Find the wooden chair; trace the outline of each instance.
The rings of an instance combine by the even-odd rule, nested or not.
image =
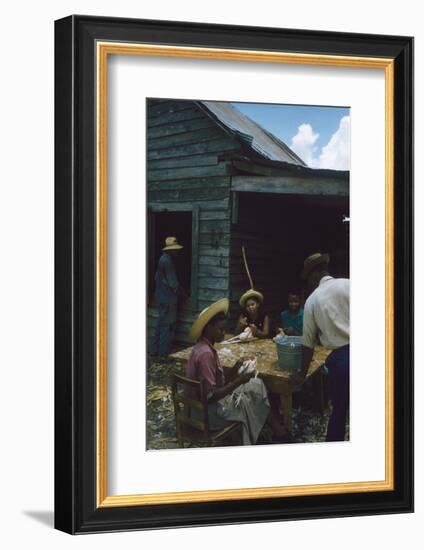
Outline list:
[[[210,430],[209,425],[207,395],[203,383],[184,377],[180,375],[174,374],[172,384],[172,396],[174,407],[176,423],[176,431],[178,443],[180,447],[184,448],[185,443],[195,446],[216,446],[233,437],[237,431],[241,431],[241,424],[237,422],[233,422],[219,430]],[[197,411],[196,417],[192,418],[192,411]]]

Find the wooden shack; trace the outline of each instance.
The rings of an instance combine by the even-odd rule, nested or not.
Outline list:
[[[308,254],[318,251],[328,252],[331,257],[330,270],[337,276],[349,276],[349,224],[343,221],[349,214],[349,172],[308,168],[288,146],[237,110],[231,103],[224,102],[148,99],[147,104],[147,189],[148,223],[148,326],[151,337],[157,316],[153,298],[153,278],[159,256],[166,236],[175,236],[184,246],[177,265],[179,279],[191,296],[179,308],[176,341],[187,342],[187,333],[194,319],[201,310],[219,298],[230,298],[232,320],[237,316],[239,296],[250,286],[241,259],[241,245],[245,246],[255,285],[265,296],[267,309],[276,314],[285,306],[288,290],[301,284],[299,276],[303,260]]]

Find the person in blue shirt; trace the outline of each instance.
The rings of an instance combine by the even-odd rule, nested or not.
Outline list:
[[[159,316],[156,324],[153,344],[152,355],[167,356],[170,352],[175,333],[177,317],[177,308],[178,296],[186,293],[180,285],[178,281],[174,260],[179,252],[183,247],[178,243],[176,237],[167,237],[165,241],[165,247],[162,249],[163,253],[160,258],[155,276],[155,302],[158,308]]]
[[[299,294],[295,291],[290,291],[288,297],[288,308],[281,312],[280,317],[280,329],[288,336],[301,336],[303,332],[303,308],[301,308],[301,303]]]

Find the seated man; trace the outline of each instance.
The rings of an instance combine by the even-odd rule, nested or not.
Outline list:
[[[211,429],[221,429],[230,421],[237,421],[242,423],[243,445],[255,444],[262,429],[268,418],[275,434],[280,437],[283,435],[283,429],[270,413],[270,406],[265,386],[261,378],[254,378],[254,373],[238,374],[238,369],[241,362],[236,363],[230,380],[225,380],[224,373],[217,352],[213,346],[224,339],[226,320],[229,304],[228,299],[224,298],[202,311],[192,327],[189,335],[191,339],[197,341],[192,351],[187,364],[186,376],[192,380],[204,381],[208,398],[208,415]]]
[[[288,336],[301,336],[303,331],[303,310],[300,306],[300,297],[297,291],[291,291],[288,296],[288,308],[281,312],[280,319],[280,332],[282,332]]]

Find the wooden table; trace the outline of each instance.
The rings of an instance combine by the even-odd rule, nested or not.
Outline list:
[[[222,343],[215,345],[221,364],[225,370],[231,369],[239,359],[256,358],[259,375],[263,380],[268,390],[280,396],[281,410],[283,417],[283,425],[291,434],[292,424],[292,393],[298,389],[294,387],[291,380],[292,372],[278,368],[278,362],[276,344],[270,339],[254,339],[248,342],[229,344]],[[307,379],[313,375],[325,360],[331,351],[317,345],[314,351],[313,359],[309,368],[306,378]],[[170,357],[174,358],[186,363],[193,347],[190,347],[173,354]]]

